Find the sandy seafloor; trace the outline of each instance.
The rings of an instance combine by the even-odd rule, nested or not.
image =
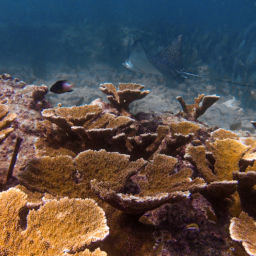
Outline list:
[[[49,88],[57,80],[62,80],[66,79],[75,84],[74,91],[70,93],[60,94],[54,94],[49,92],[47,97],[54,107],[60,102],[63,106],[70,106],[88,104],[96,98],[102,98],[106,100],[105,96],[99,89],[100,83],[110,82],[117,86],[119,82],[129,82],[138,83],[144,85],[146,89],[152,92],[146,97],[133,103],[130,107],[132,113],[145,112],[164,112],[166,111],[176,113],[182,109],[176,99],[176,96],[182,96],[186,101],[186,103],[193,103],[193,98],[200,94],[216,94],[221,96],[220,100],[211,107],[199,120],[204,122],[211,126],[215,126],[227,129],[248,131],[254,133],[255,130],[250,122],[256,119],[256,114],[252,107],[245,110],[241,107],[241,103],[238,97],[244,97],[243,93],[248,93],[249,88],[242,88],[219,81],[213,81],[209,78],[189,78],[179,81],[167,79],[162,76],[138,73],[129,70],[121,66],[118,70],[105,64],[101,64],[97,63],[83,68],[49,67],[50,72],[42,79],[33,75],[28,68],[24,67],[20,68],[14,67],[8,69],[9,73],[23,79],[26,83],[38,85],[46,84]],[[197,67],[198,73],[207,74],[208,68],[205,64]],[[231,93],[236,91],[236,97]],[[14,74],[24,74],[20,76]]]

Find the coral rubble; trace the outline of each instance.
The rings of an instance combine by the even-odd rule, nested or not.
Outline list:
[[[256,212],[254,208],[255,202],[256,169],[255,160],[256,140],[252,136],[242,137],[235,133],[221,129],[211,128],[197,120],[219,97],[199,95],[193,105],[187,105],[181,97],[178,99],[184,111],[175,115],[170,113],[156,114],[141,113],[134,115],[128,111],[130,103],[147,95],[149,91],[142,91],[143,86],[136,84],[120,84],[118,90],[111,84],[101,84],[101,90],[108,95],[109,104],[98,99],[87,105],[81,106],[49,108],[43,97],[46,90],[42,87],[28,87],[24,85],[20,88],[9,79],[6,88],[16,88],[11,94],[9,101],[1,102],[2,109],[0,113],[3,119],[8,116],[8,111],[16,113],[17,117],[7,124],[14,127],[12,133],[3,140],[1,146],[16,132],[23,134],[25,151],[23,164],[17,162],[19,186],[1,193],[4,212],[0,223],[3,227],[10,214],[14,219],[7,222],[7,229],[3,230],[0,252],[9,255],[16,254],[17,250],[6,252],[9,244],[20,244],[23,250],[42,250],[43,255],[49,255],[53,252],[65,255],[71,253],[75,255],[122,255],[126,256],[183,255],[235,256],[240,255],[255,255],[254,241]],[[14,110],[12,99],[21,93],[28,92],[30,103],[18,102],[25,105],[27,113],[36,113],[33,117],[27,116],[27,123],[34,121],[29,133],[20,123],[24,122],[24,112],[19,117]],[[107,253],[97,248],[92,241],[103,239],[98,246]],[[40,236],[35,240],[35,229],[40,230]],[[103,209],[106,215],[110,232],[107,227]],[[250,228],[244,225],[246,220],[251,224]],[[50,218],[53,226],[48,226]],[[30,239],[31,245],[25,244]],[[92,226],[85,227],[89,222]],[[11,141],[16,141],[14,136]],[[26,222],[23,215],[27,216]],[[93,200],[97,201],[101,208]]]

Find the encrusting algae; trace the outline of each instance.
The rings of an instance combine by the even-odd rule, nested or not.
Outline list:
[[[143,86],[131,83],[121,84],[117,90],[113,84],[101,84],[100,89],[108,95],[109,104],[98,99],[87,105],[76,107],[60,107],[50,108],[43,96],[46,92],[44,87],[28,87],[6,75],[0,81],[5,86],[0,86],[4,95],[7,87],[12,96],[0,106],[1,121],[11,113],[17,114],[12,107],[14,97],[22,91],[28,93],[27,103],[18,102],[27,106],[27,111],[34,111],[36,118],[32,120],[36,125],[30,126],[30,136],[26,142],[28,130],[24,128],[24,120],[32,121],[23,115],[12,118],[8,125],[16,122],[13,132],[17,131],[22,134],[24,139],[19,154],[25,150],[22,163],[18,161],[9,184],[2,184],[0,220],[0,255],[70,255],[153,256],[157,255],[188,256],[208,255],[235,256],[255,255],[255,227],[256,212],[253,206],[256,201],[255,191],[256,181],[255,155],[256,141],[252,136],[242,137],[235,133],[221,129],[211,128],[196,120],[220,97],[200,95],[192,105],[187,105],[182,98],[178,97],[184,111],[175,115],[170,113],[158,114],[141,113],[134,115],[129,112],[129,104],[146,96],[150,91],[143,91]],[[0,142],[1,154],[8,155],[5,142],[14,142],[17,137],[10,134]],[[2,162],[5,166],[8,170],[8,162]]]

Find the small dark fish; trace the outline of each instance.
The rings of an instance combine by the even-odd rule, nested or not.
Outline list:
[[[51,86],[50,91],[54,93],[61,94],[66,92],[70,92],[73,91],[72,86],[73,88],[73,84],[69,83],[67,80],[60,80],[56,82]]]

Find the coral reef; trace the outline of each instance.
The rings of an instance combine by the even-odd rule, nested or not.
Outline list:
[[[111,84],[102,84],[101,88],[108,96],[110,104],[96,98],[90,105],[48,108],[38,112],[35,126],[30,130],[33,137],[33,148],[26,156],[25,167],[19,165],[18,180],[21,185],[14,189],[2,192],[3,196],[13,193],[10,208],[5,204],[3,208],[12,210],[15,216],[8,232],[15,232],[10,241],[6,238],[6,243],[20,243],[20,236],[31,238],[35,231],[30,230],[33,226],[40,228],[41,235],[35,243],[43,250],[62,250],[56,253],[75,253],[75,255],[106,255],[93,245],[89,245],[94,238],[82,234],[83,225],[82,220],[90,222],[89,217],[95,218],[94,213],[87,210],[77,213],[75,209],[87,207],[83,204],[94,204],[95,199],[105,212],[110,230],[109,236],[98,245],[110,255],[138,256],[171,255],[210,255],[233,256],[250,254],[252,249],[251,242],[255,232],[253,227],[248,235],[239,227],[244,225],[244,218],[250,218],[250,223],[255,223],[256,213],[254,207],[256,201],[255,192],[256,177],[255,154],[256,143],[255,138],[249,135],[241,136],[233,132],[209,127],[197,120],[219,97],[200,95],[192,105],[186,105],[182,98],[177,99],[182,103],[183,112],[175,114],[138,113],[134,115],[129,112],[129,103],[147,95],[149,91],[140,91],[144,87],[137,84],[119,84],[119,91]],[[68,211],[71,218],[65,221],[75,228],[74,238],[64,236],[58,242],[54,241],[60,232],[64,233],[60,222]],[[37,92],[28,94],[38,103],[29,104],[29,108],[44,109],[47,105],[43,97],[44,87],[38,87]],[[23,231],[13,230],[13,225],[22,219],[23,214],[28,215]],[[10,108],[11,102],[2,103],[4,116]],[[106,235],[109,230],[105,227],[103,232],[99,226],[93,224],[97,234],[102,232]],[[54,223],[48,231],[42,223],[47,226],[47,215]],[[14,130],[2,143],[6,141],[19,127],[14,126]],[[31,90],[24,86],[21,90]],[[69,210],[70,205],[73,209],[72,214]],[[239,228],[242,233],[235,234]],[[4,252],[6,244],[1,247]],[[3,237],[9,236],[4,232]],[[48,251],[43,251],[46,256]]]

